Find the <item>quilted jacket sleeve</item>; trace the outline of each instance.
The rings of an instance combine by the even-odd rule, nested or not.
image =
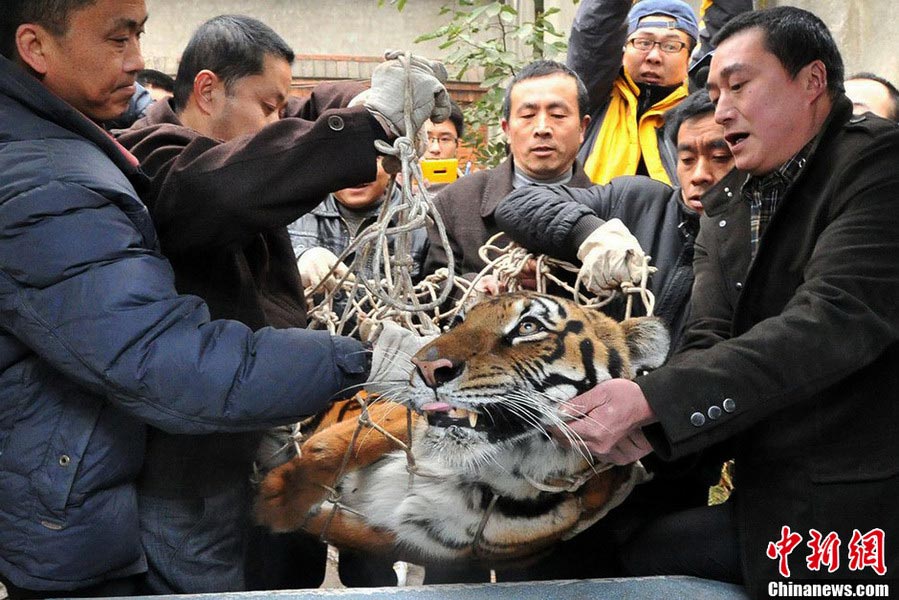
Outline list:
[[[577,263],[577,250],[586,237],[607,220],[620,217],[629,228],[637,228],[644,217],[644,211],[652,209],[653,203],[661,207],[672,191],[668,186],[645,177],[628,176],[614,179],[607,184],[583,188],[575,188],[564,186],[525,186],[514,191],[499,204],[495,213],[498,227],[520,244],[532,251]]]
[[[148,248],[128,213],[146,212],[124,180],[103,189],[51,179],[48,183],[25,190],[5,200],[0,209],[0,315],[4,329],[76,384],[89,389],[138,418],[167,431],[179,433],[257,430],[319,411],[334,394],[364,379],[366,368],[361,345],[349,338],[333,338],[323,331],[261,329],[256,333],[236,321],[210,321],[207,308],[200,298],[176,295],[171,267],[161,255]]]

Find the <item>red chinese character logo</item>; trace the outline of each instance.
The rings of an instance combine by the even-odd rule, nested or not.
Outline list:
[[[849,569],[858,571],[870,566],[878,575],[884,575],[886,571],[884,554],[885,534],[882,529],[876,528],[863,535],[854,528],[851,540],[848,545]]]
[[[771,559],[779,559],[779,571],[782,576],[786,578],[790,578],[790,572],[788,564],[788,556],[802,540],[802,535],[792,532],[788,526],[783,526],[780,540],[773,542],[769,542],[766,555]]]
[[[810,555],[806,559],[809,570],[815,571],[819,571],[822,565],[827,566],[829,574],[835,572],[839,567],[839,549],[841,542],[837,533],[831,532],[825,537],[818,531],[810,528],[809,533],[811,537],[807,544],[811,551]]]

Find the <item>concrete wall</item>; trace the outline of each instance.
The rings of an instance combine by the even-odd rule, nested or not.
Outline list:
[[[435,29],[446,19],[437,13],[446,0],[409,0],[401,13],[389,5],[379,8],[376,0],[203,0],[191,2],[180,0],[146,0],[151,15],[143,45],[148,67],[171,73],[176,72],[178,56],[197,25],[210,17],[224,13],[241,13],[255,16],[272,25],[292,46],[299,55],[325,55],[331,57],[325,61],[303,56],[297,62],[294,74],[299,77],[367,77],[374,62],[357,64],[346,60],[350,55],[376,57],[389,48],[410,49],[429,56],[442,56],[435,42],[414,45],[413,40],[422,33]],[[894,38],[899,27],[899,11],[893,0],[755,0],[757,6],[793,5],[808,9],[819,15],[831,29],[843,53],[848,73],[860,70],[872,70],[899,84],[899,55]],[[562,12],[554,18],[557,29],[567,32],[576,9],[573,0],[545,0],[545,6],[558,6]],[[532,0],[508,0],[523,13],[534,10]],[[702,0],[688,0],[695,8]]]
[[[423,33],[435,29],[442,20],[438,15],[443,0],[410,0],[402,12],[389,5],[379,8],[376,0],[204,0],[189,2],[181,0],[145,0],[151,16],[142,42],[147,67],[173,74],[177,69],[178,57],[197,26],[211,17],[226,13],[246,14],[263,20],[281,34],[298,55],[326,55],[336,58],[349,55],[373,57],[381,56],[386,49],[411,49],[426,55],[440,56],[436,43],[413,44],[413,40]],[[369,72],[363,63],[362,71],[344,74],[308,73],[301,71],[315,67],[298,60],[295,76],[367,77]]]
[[[899,85],[899,55],[896,37],[899,26],[899,6],[891,0],[791,0],[789,1],[771,1],[769,5],[788,5],[800,7],[815,13],[823,20],[831,31],[839,46],[844,60],[847,75],[860,71],[872,71]]]

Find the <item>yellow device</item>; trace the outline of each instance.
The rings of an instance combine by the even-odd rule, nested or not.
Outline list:
[[[453,158],[451,159],[427,159],[421,160],[421,166],[423,175],[425,179],[432,183],[451,183],[457,179],[458,159]]]

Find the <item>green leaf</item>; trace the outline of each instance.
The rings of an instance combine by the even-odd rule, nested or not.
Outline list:
[[[496,17],[503,11],[504,5],[498,2],[492,2],[485,6],[484,12],[487,17],[492,18]]]

